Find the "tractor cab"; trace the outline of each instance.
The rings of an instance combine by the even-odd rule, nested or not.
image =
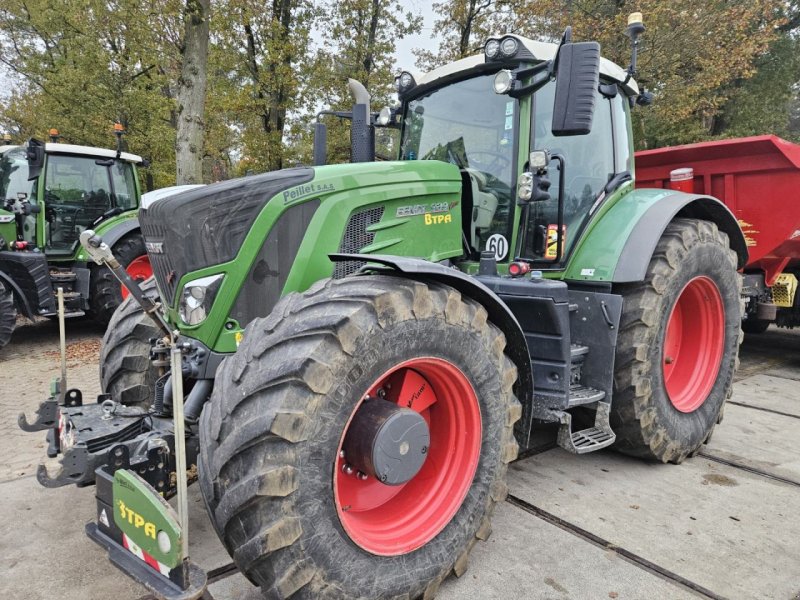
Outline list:
[[[18,220],[18,239],[43,248],[48,255],[72,255],[76,251],[80,233],[110,217],[139,209],[135,164],[143,162],[140,157],[122,152],[119,157],[112,150],[57,143],[46,143],[37,159],[27,148],[19,146],[5,146],[0,157],[0,193],[5,207],[21,216]]]
[[[640,90],[624,69],[599,57],[599,46],[594,42],[547,44],[512,35],[487,40],[483,55],[466,58],[431,72],[416,80],[410,72],[404,72],[395,80],[402,105],[396,116],[401,131],[400,160],[432,159],[458,164],[463,179],[462,214],[465,253],[474,262],[484,250],[492,250],[500,263],[519,258],[539,269],[562,268],[576,240],[606,197],[633,178],[629,106]],[[531,156],[537,156],[540,164],[532,165]]]

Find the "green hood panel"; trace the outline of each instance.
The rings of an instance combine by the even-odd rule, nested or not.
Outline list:
[[[328,259],[328,254],[340,252],[385,253],[437,261],[460,256],[462,252],[461,219],[461,175],[457,166],[437,161],[397,161],[316,166],[312,180],[281,190],[268,201],[253,222],[235,258],[222,264],[212,265],[184,274],[178,282],[174,301],[168,312],[170,320],[178,325],[182,333],[199,340],[217,351],[228,352],[235,350],[240,329],[247,323],[229,322],[230,315],[236,310],[239,293],[256,295],[264,301],[257,316],[267,315],[274,304],[273,298],[264,292],[274,280],[264,283],[265,275],[284,283],[280,295],[309,288],[314,282],[334,275],[334,264]],[[215,274],[225,275],[210,311],[203,322],[194,326],[183,325],[178,312],[182,289],[189,281]],[[282,218],[301,205],[314,202],[306,211],[295,211],[297,219]],[[280,221],[280,236],[272,235],[274,225]],[[278,267],[279,263],[290,264],[289,268]]]

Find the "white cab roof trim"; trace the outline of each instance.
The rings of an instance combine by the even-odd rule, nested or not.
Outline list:
[[[72,154],[83,155],[106,158],[116,158],[116,151],[109,149],[68,144],[52,143],[45,143],[45,152],[48,154]],[[120,156],[121,160],[136,163],[140,163],[143,161],[142,157],[132,154],[123,151]]]
[[[417,84],[429,84],[437,80],[459,72],[467,70],[486,62],[483,53],[462,59],[435,69],[415,79]],[[515,35],[503,36],[491,36],[496,40],[505,37],[512,37],[516,39],[538,60],[545,61],[554,58],[558,45],[553,43],[541,42]],[[623,82],[627,75],[627,71],[611,61],[601,57],[600,74],[619,83]],[[625,92],[630,95],[639,95],[639,89],[635,80],[631,79],[624,86]]]

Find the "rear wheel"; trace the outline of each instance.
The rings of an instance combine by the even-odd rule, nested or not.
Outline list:
[[[238,567],[271,598],[412,597],[431,596],[449,573],[463,574],[473,543],[488,536],[494,505],[506,496],[506,464],[518,454],[512,429],[522,410],[512,391],[517,371],[503,351],[505,340],[481,306],[448,287],[383,276],[361,276],[323,283],[282,300],[269,317],[251,322],[236,354],[225,361],[218,372],[214,392],[201,417],[200,485],[213,523]]]
[[[0,280],[0,350],[9,343],[16,324],[17,313],[12,290],[8,289],[2,280]]]
[[[615,392],[610,420],[617,435],[617,448],[626,454],[678,463],[698,450],[720,418],[724,402],[731,392],[740,339],[740,279],[736,271],[736,255],[729,247],[727,237],[712,222],[678,218],[668,226],[657,246],[643,282],[621,286],[624,302],[615,366]]]
[[[129,297],[121,304],[112,317],[102,341],[100,353],[100,375],[101,389],[106,393],[111,393],[113,399],[126,405],[148,407],[152,404],[154,393],[154,385],[159,373],[150,360],[151,339],[161,336],[161,331],[133,297]],[[155,296],[157,292],[154,279],[150,278],[141,286],[146,294]]]
[[[123,300],[122,286],[110,270],[104,266],[97,266],[92,270],[90,282],[90,315],[95,321],[104,326],[108,324],[114,312]],[[125,237],[113,247],[113,253],[121,265],[126,268],[134,279],[142,281],[152,274],[143,239],[140,234]]]

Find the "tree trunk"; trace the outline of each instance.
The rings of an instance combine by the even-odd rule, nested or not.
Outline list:
[[[182,65],[177,94],[176,178],[179,185],[184,184],[202,183],[203,136],[209,36],[210,0],[186,0],[184,15],[184,42],[181,51]]]

